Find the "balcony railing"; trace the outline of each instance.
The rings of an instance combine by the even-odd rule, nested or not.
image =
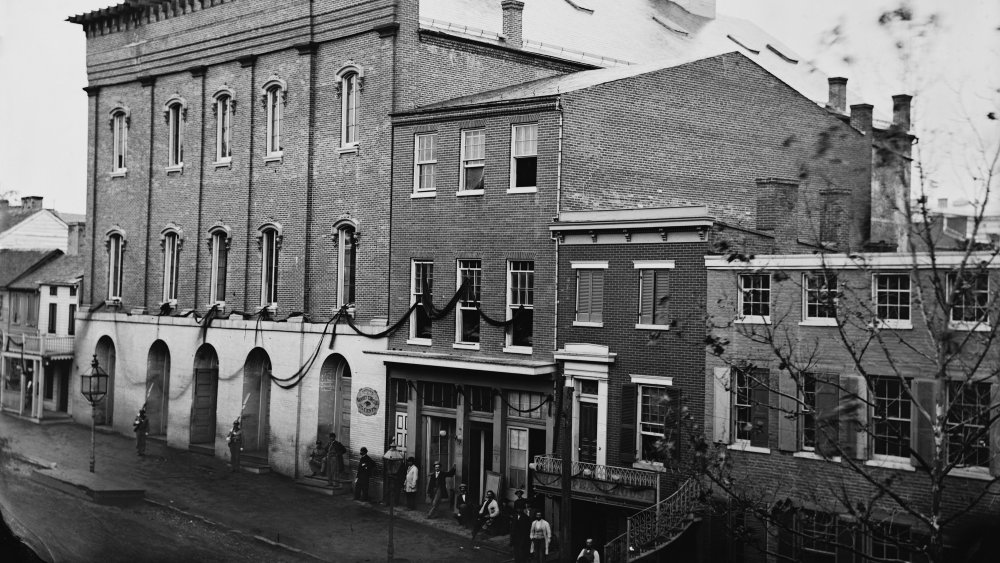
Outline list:
[[[629,517],[627,521],[627,532],[605,543],[605,556],[608,563],[625,563],[638,560],[668,545],[682,534],[695,519],[694,512],[701,493],[701,485],[694,477],[686,481],[669,497],[652,506]]]
[[[626,501],[630,503],[651,504],[659,501],[660,472],[623,467],[601,465],[593,463],[574,461],[571,464],[571,490],[575,493],[599,496],[618,501]],[[562,459],[554,456],[541,455],[534,458],[534,484],[549,488],[560,488],[563,471]]]
[[[41,355],[66,354],[73,354],[75,336],[60,336],[44,334],[44,335],[11,335],[5,350],[10,351],[22,351],[26,354]]]

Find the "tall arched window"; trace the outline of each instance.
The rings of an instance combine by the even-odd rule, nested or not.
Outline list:
[[[116,107],[111,113],[111,121],[113,145],[113,155],[111,171],[112,175],[124,175],[127,171],[127,142],[129,119],[128,110],[123,107]]]
[[[260,228],[261,268],[261,306],[272,308],[277,307],[278,285],[278,260],[281,241],[280,228],[274,224],[268,224]]]
[[[364,79],[362,69],[350,62],[338,71],[337,75],[340,81],[338,85],[338,92],[341,98],[341,149],[350,149],[357,146],[359,138],[359,97],[363,89]]]
[[[123,232],[119,230],[110,230],[106,237],[106,244],[108,252],[108,275],[107,282],[108,290],[107,297],[109,301],[120,302],[122,297],[123,265],[123,255],[125,244],[125,240]]]
[[[286,99],[286,83],[273,75],[262,87],[263,100],[265,105],[267,130],[266,147],[266,157],[274,159],[283,156],[281,138],[283,123],[283,109]]]
[[[162,231],[161,236],[161,243],[163,250],[162,302],[166,303],[176,304],[177,296],[177,288],[179,268],[179,254],[181,243],[181,239],[179,230],[171,225]]]
[[[229,231],[224,225],[211,228],[209,242],[212,259],[211,272],[210,305],[224,305],[225,303],[228,263],[228,253],[230,242]]]
[[[216,163],[226,163],[231,162],[232,152],[231,141],[232,119],[234,108],[234,99],[233,92],[227,88],[223,88],[216,92],[214,96],[215,103],[214,110],[217,121],[216,150]]]
[[[357,253],[357,233],[353,224],[347,223],[337,227],[338,255],[338,305],[346,305],[353,307],[356,300],[356,275]]]
[[[183,169],[183,122],[186,118],[186,103],[184,99],[175,95],[168,100],[164,108],[164,114],[167,125],[167,171]]]

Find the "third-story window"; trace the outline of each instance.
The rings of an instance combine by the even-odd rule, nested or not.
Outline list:
[[[116,233],[109,235],[108,242],[108,300],[120,300],[122,296],[122,282],[123,276],[122,272],[123,260],[124,240],[121,234]]]
[[[267,134],[266,151],[267,155],[280,155],[282,151],[281,141],[282,123],[282,91],[280,86],[276,85],[266,90],[267,128]]]
[[[603,323],[604,269],[576,269],[577,281],[576,323]]]
[[[163,264],[163,274],[162,301],[167,302],[176,301],[177,295],[178,265],[179,251],[179,238],[176,232],[169,232],[164,235],[163,244],[164,257]]]
[[[642,269],[638,272],[640,276],[639,287],[638,325],[647,326],[666,326],[669,322],[667,317],[668,305],[668,270]]]
[[[949,274],[948,278],[949,286],[953,299],[953,305],[951,311],[951,319],[952,323],[969,327],[979,325],[987,329],[989,325],[989,279],[987,274],[981,273],[965,272],[961,277],[956,273]]]
[[[125,111],[118,111],[113,114],[112,120],[113,136],[113,154],[112,173],[124,173],[126,170],[127,142],[128,129],[127,124],[127,117]]]
[[[279,239],[277,229],[270,227],[262,230],[261,245],[261,307],[277,306],[278,284],[278,257],[279,253],[278,244]]]
[[[537,184],[537,124],[513,125],[512,135],[511,184],[510,188],[534,188]]]
[[[459,191],[475,191],[484,189],[485,147],[485,129],[480,129],[462,131],[460,183]]]
[[[359,96],[358,81],[358,74],[353,72],[344,75],[341,79],[342,97],[342,146],[349,146],[357,144],[358,140],[358,101]]]
[[[768,322],[770,313],[770,274],[740,274],[739,279],[740,283],[739,306],[740,318]]]
[[[512,321],[507,330],[507,345],[514,347],[531,347],[533,343],[533,317],[534,277],[534,261],[508,261],[508,310],[507,319]]]
[[[418,304],[411,316],[411,339],[432,339],[432,321],[424,307],[425,303],[431,303],[433,282],[433,261],[413,261],[412,266],[411,295],[411,304]]]
[[[55,334],[57,331],[57,311],[58,307],[56,303],[49,303],[48,308],[48,317],[47,332],[50,334]]]
[[[67,333],[69,335],[75,335],[75,317],[77,308],[77,304],[69,304],[69,313]]]
[[[905,327],[910,325],[910,278],[908,274],[875,274],[874,279],[875,305],[878,320],[891,328],[896,327]]]
[[[640,450],[641,460],[649,462],[662,462],[666,457],[667,450],[663,448],[668,412],[668,395],[667,388],[662,386],[640,385],[639,424]]]
[[[482,272],[480,260],[458,260],[458,285],[464,292],[458,304],[456,342],[463,343],[478,344],[480,340],[480,319],[479,312],[481,289],[481,280]]]
[[[975,467],[988,467],[990,460],[989,428],[991,415],[990,402],[991,383],[949,381],[948,390],[951,407],[947,414],[947,438],[948,460],[958,466]]]
[[[803,450],[810,451],[814,451],[817,443],[816,408],[816,379],[812,374],[804,373],[801,376],[802,394],[801,417],[801,446]]]
[[[226,293],[228,262],[228,237],[226,232],[222,229],[212,232],[212,254],[210,300],[211,304],[224,303],[226,299]]]
[[[232,98],[228,95],[221,95],[216,100],[217,130],[216,153],[216,158],[217,162],[226,162],[230,160],[232,155],[231,140],[232,112]]]
[[[434,192],[436,189],[436,146],[437,134],[433,133],[427,134],[419,134],[415,136],[415,153],[414,160],[415,164],[414,177],[414,193],[429,192]]]
[[[803,274],[804,300],[803,320],[819,320],[836,319],[837,289],[837,276],[833,274],[820,273],[816,274]]]
[[[356,243],[357,239],[354,227],[350,226],[343,226],[338,231],[338,305],[354,306],[356,299],[356,274],[357,260]]]
[[[873,453],[878,457],[910,458],[911,400],[905,388],[906,382],[896,377],[876,377],[874,383],[874,400],[875,410],[873,419]]]
[[[179,103],[174,103],[168,107],[167,113],[168,129],[168,167],[177,167],[183,165],[183,139],[182,116],[182,105]]]

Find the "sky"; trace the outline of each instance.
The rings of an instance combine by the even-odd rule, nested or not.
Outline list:
[[[920,139],[916,149],[927,179],[914,178],[913,190],[916,194],[924,185],[932,199],[947,197],[954,200],[976,198],[977,172],[983,171],[983,157],[1000,142],[1000,121],[985,118],[989,111],[1000,117],[1000,3],[995,0],[967,0],[947,2],[936,0],[717,0],[718,12],[751,20],[830,76],[849,77],[849,88],[860,93],[866,101],[891,112],[891,95],[902,93],[914,94],[913,124]],[[65,21],[66,17],[114,5],[120,0],[0,0],[0,82],[9,87],[0,88],[0,192],[44,196],[44,206],[66,212],[85,213],[86,197],[87,106],[85,40],[81,27]],[[885,27],[878,24],[880,14],[906,1],[914,14],[909,33],[903,33],[898,21]],[[934,14],[934,30],[914,39],[926,22]],[[991,212],[1000,214],[1000,193],[991,199]]]

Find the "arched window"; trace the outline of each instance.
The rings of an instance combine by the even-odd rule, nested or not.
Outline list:
[[[111,111],[110,116],[113,144],[113,155],[111,171],[112,175],[124,175],[127,171],[127,142],[129,122],[129,112],[127,108],[120,106]]]
[[[216,305],[225,306],[225,301],[228,264],[228,254],[230,243],[230,234],[228,228],[221,225],[211,228],[209,242],[212,259],[211,270],[210,305]]]
[[[162,302],[167,303],[175,304],[177,299],[177,289],[179,266],[179,254],[182,240],[180,230],[171,224],[161,232],[161,244],[163,251]]]
[[[164,114],[167,125],[167,171],[183,169],[183,122],[186,118],[186,101],[182,98],[175,95],[168,100],[164,107]]]
[[[108,275],[107,282],[108,290],[107,297],[109,301],[120,302],[122,298],[123,266],[123,256],[125,245],[125,239],[123,231],[119,229],[111,229],[106,236],[106,245],[108,252]]]
[[[224,87],[216,92],[213,97],[215,101],[214,110],[217,121],[216,150],[216,163],[231,163],[232,151],[231,141],[232,119],[235,104],[234,95],[231,89]]]
[[[281,131],[282,133],[283,110],[286,100],[286,83],[273,75],[262,87],[263,100],[265,105],[267,130],[266,149],[266,158],[277,158],[282,156]]]
[[[270,223],[260,228],[259,238],[261,253],[261,307],[273,308],[277,306],[278,288],[278,263],[281,241],[280,226]]]
[[[346,222],[337,227],[338,257],[338,272],[337,276],[338,284],[338,290],[337,295],[338,305],[347,305],[350,309],[354,306],[356,299],[357,235],[355,227],[352,223]]]
[[[338,89],[341,99],[341,124],[341,149],[349,149],[357,146],[359,137],[359,96],[363,89],[364,77],[362,70],[351,62],[338,71],[337,75],[339,79]]]

